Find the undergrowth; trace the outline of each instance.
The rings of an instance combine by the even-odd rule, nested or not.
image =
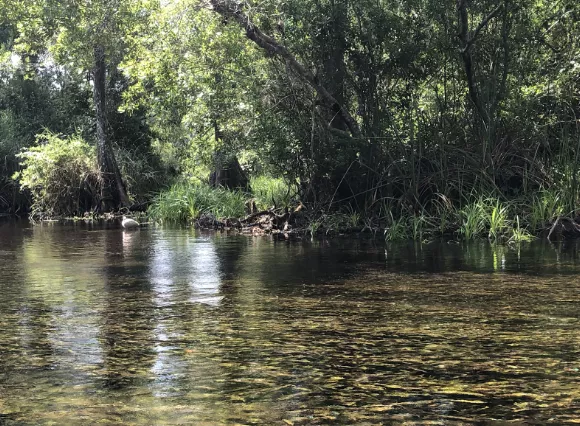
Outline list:
[[[37,136],[37,145],[26,149],[17,155],[21,162],[22,170],[14,174],[13,178],[19,182],[21,189],[30,191],[32,198],[32,216],[72,216],[83,213],[91,207],[93,201],[97,195],[100,182],[95,149],[79,136],[63,137],[53,133],[46,131]]]
[[[186,223],[196,219],[202,214],[212,214],[217,218],[240,217],[245,216],[245,203],[247,199],[247,195],[239,191],[232,191],[221,187],[215,188],[203,183],[183,181],[175,184],[157,196],[149,209],[149,216],[156,221],[170,223]]]
[[[297,195],[296,189],[280,178],[274,178],[267,176],[258,176],[250,178],[250,185],[255,202],[258,209],[263,210],[273,207],[280,207],[284,208],[289,207],[294,199],[296,199]]]
[[[382,234],[387,241],[415,240],[424,241],[441,237],[462,240],[488,239],[491,243],[517,243],[531,241],[538,232],[546,229],[554,220],[565,212],[559,192],[544,190],[539,192],[531,199],[506,200],[493,194],[467,197],[459,206],[452,203],[449,198],[439,194],[429,209],[416,212],[405,210],[396,211],[393,203],[386,202],[378,206],[375,211],[361,212],[348,205],[336,211],[306,212],[301,231],[311,236],[367,231]],[[269,178],[256,178],[252,180],[253,194],[212,187],[207,184],[183,181],[175,184],[168,190],[158,195],[149,211],[151,218],[159,222],[174,223],[186,223],[194,220],[203,214],[210,214],[219,219],[234,217],[241,218],[247,214],[246,207],[248,201],[252,200],[262,209],[269,209],[275,206],[279,211],[296,206],[295,196],[282,181]]]

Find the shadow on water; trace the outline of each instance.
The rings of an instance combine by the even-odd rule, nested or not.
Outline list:
[[[83,225],[65,226],[56,224],[33,226],[24,223],[0,225],[0,424],[84,423],[135,424],[371,424],[386,423],[475,424],[497,420],[540,424],[568,422],[580,417],[580,368],[578,243],[552,245],[544,242],[511,247],[486,244],[383,244],[369,240],[287,241],[197,232],[193,230],[146,228],[131,233],[113,226],[108,229]]]

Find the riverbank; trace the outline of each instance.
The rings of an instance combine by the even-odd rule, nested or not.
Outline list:
[[[202,229],[233,231],[249,235],[292,235],[316,237],[356,234],[365,234],[388,241],[401,241],[408,240],[423,241],[437,239],[466,240],[486,239],[499,243],[517,243],[545,237],[551,240],[580,238],[580,219],[574,212],[566,211],[563,194],[553,191],[540,191],[531,198],[507,199],[492,195],[473,196],[458,203],[438,193],[420,212],[406,208],[400,201],[379,200],[366,210],[356,208],[353,204],[311,203],[301,201],[296,191],[278,179],[253,180],[252,191],[231,190],[221,187],[215,188],[203,183],[179,182],[157,195],[145,209],[129,209],[103,214],[87,212],[81,217],[57,217],[36,213],[30,218],[34,221],[57,220],[120,222],[121,215],[128,215],[142,222],[196,227]]]
[[[537,237],[547,237],[551,239],[569,239],[580,237],[580,221],[576,219],[576,212],[566,211],[563,195],[556,191],[540,191],[531,198],[506,199],[492,194],[473,196],[457,202],[439,193],[418,212],[405,207],[399,200],[378,200],[368,209],[361,209],[352,204],[310,203],[300,201],[296,195],[284,197],[285,187],[278,187],[276,191],[268,190],[247,193],[199,184],[179,183],[156,197],[148,211],[149,218],[157,222],[190,225],[201,228],[224,229],[236,229],[243,233],[259,235],[272,234],[331,235],[353,233],[369,233],[389,241],[414,240],[421,241],[440,237],[467,240],[483,238],[496,242],[518,242],[529,241]]]

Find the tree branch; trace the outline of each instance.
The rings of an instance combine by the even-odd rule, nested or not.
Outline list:
[[[467,44],[464,49],[469,49],[473,44],[477,38],[482,29],[486,27],[490,20],[494,18],[501,10],[502,8],[502,4],[499,4],[491,13],[487,15],[487,17],[482,20],[472,35],[469,39]]]
[[[246,33],[246,37],[270,54],[282,58],[286,63],[299,77],[313,88],[324,102],[331,107],[338,106],[340,115],[346,124],[351,135],[356,138],[362,138],[362,134],[356,121],[349,111],[342,106],[337,101],[318,81],[314,74],[300,63],[296,59],[287,48],[283,46],[272,37],[265,34],[256,26],[252,23],[250,19],[243,11],[240,4],[233,0],[208,0],[210,8],[222,16],[227,19],[233,19]]]

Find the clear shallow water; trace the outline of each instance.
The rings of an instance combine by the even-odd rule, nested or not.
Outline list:
[[[552,245],[541,242],[515,249],[479,244],[382,245],[371,241],[345,240],[291,242],[197,233],[193,230],[145,229],[136,232],[71,226],[0,223],[0,425],[73,424],[372,424],[389,423],[430,424],[479,424],[491,420],[524,421],[528,424],[571,423],[580,419],[580,262],[577,244]]]

